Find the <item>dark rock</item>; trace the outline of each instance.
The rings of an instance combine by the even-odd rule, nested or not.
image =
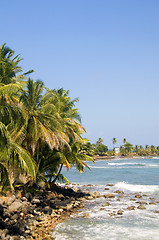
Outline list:
[[[4,209],[2,205],[0,203],[0,216],[3,216],[4,212]]]

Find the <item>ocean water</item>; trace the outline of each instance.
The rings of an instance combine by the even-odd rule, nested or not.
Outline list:
[[[86,169],[84,173],[80,175],[73,167],[69,172],[63,171],[64,175],[69,179],[72,184],[70,185],[77,189],[82,189],[86,191],[90,190],[92,192],[97,191],[103,194],[109,193],[114,193],[115,197],[111,199],[107,199],[103,197],[85,201],[85,207],[77,212],[71,215],[70,219],[65,220],[58,224],[53,232],[53,236],[58,240],[82,240],[108,240],[159,240],[159,213],[154,212],[159,210],[159,159],[155,158],[150,159],[142,158],[138,159],[114,159],[109,161],[105,160],[99,160],[94,164],[93,162],[89,162],[90,170]],[[144,202],[145,209],[138,209],[140,202]],[[124,191],[124,195],[113,192],[117,190]],[[135,198],[136,194],[142,194],[142,199]],[[122,215],[117,214],[118,210],[124,210]],[[127,210],[131,206],[135,206],[135,210]],[[106,201],[110,203],[110,206],[105,206]],[[105,186],[108,184],[114,184],[113,186]],[[106,187],[110,190],[105,190]]]

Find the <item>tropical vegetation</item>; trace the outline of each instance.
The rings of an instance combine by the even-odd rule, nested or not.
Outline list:
[[[62,89],[51,89],[46,88],[43,82],[26,77],[33,72],[33,70],[23,73],[22,69],[19,65],[22,60],[19,55],[15,56],[15,52],[4,44],[0,48],[0,191],[4,191],[15,188],[19,184],[32,186],[37,184],[42,181],[49,187],[58,180],[68,181],[61,173],[63,165],[68,169],[74,166],[82,173],[85,167],[89,167],[83,160],[92,160],[92,158],[86,154],[84,155],[81,150],[84,145],[88,143],[82,136],[85,131],[80,122],[80,116],[78,110],[75,106],[79,99],[71,99],[69,96],[69,91]]]

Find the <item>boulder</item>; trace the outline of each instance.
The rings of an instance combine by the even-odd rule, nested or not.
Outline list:
[[[114,186],[114,184],[108,184],[105,186]]]
[[[115,190],[117,191],[113,191],[115,192],[113,193],[124,194],[124,192],[119,190]]]
[[[142,205],[142,204],[137,207],[137,208],[142,210],[146,209],[144,205]]]
[[[16,198],[15,195],[11,195],[13,196],[9,197],[8,201],[8,205],[10,205],[14,202]]]
[[[18,210],[18,209],[22,207],[22,203],[17,200],[11,204],[8,209],[9,209],[10,212],[14,212]]]
[[[117,214],[120,215],[122,215],[123,214],[123,210],[118,210]]]
[[[40,204],[40,200],[37,198],[33,198],[31,201],[32,204]]]
[[[142,198],[142,196],[138,194],[134,196],[136,197],[134,198]]]
[[[107,198],[115,198],[115,196],[111,193],[107,193],[109,194],[105,194],[104,197]]]
[[[103,207],[108,206],[111,204],[108,202],[104,202],[106,203],[102,204]]]
[[[131,206],[126,209],[128,210],[134,210],[135,208],[135,206]]]
[[[106,187],[105,190],[110,190],[110,188]]]

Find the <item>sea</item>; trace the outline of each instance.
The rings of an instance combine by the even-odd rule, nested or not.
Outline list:
[[[67,219],[58,224],[52,234],[53,237],[57,240],[108,240],[159,240],[159,158],[155,157],[153,158],[125,159],[99,160],[94,163],[92,162],[87,162],[91,170],[87,169],[81,174],[74,168],[73,168],[67,172],[64,168],[63,173],[69,180],[71,182],[70,187],[74,187],[76,190],[81,189],[85,191],[100,192],[100,194],[112,193],[116,196],[110,200],[103,197],[85,201],[85,207],[72,214],[69,219]],[[117,189],[124,192],[123,194],[114,193]],[[146,209],[137,209],[141,203]],[[117,214],[118,210],[123,210],[122,215]],[[129,206],[134,206],[134,210],[128,210]],[[137,194],[141,196],[141,198],[136,198]],[[104,205],[109,202],[109,207]]]

